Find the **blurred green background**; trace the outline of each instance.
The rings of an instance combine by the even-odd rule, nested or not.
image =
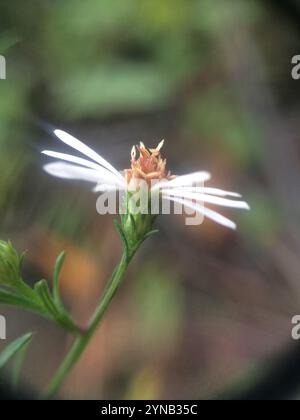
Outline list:
[[[217,394],[251,369],[293,343],[290,338],[292,316],[300,312],[299,219],[300,215],[299,110],[298,82],[291,80],[291,57],[299,52],[300,8],[294,1],[197,0],[76,0],[65,1],[11,0],[0,5],[0,52],[7,60],[7,80],[0,80],[0,238],[13,240],[20,250],[27,249],[26,278],[32,281],[50,276],[56,256],[64,248],[68,253],[62,279],[64,298],[81,324],[87,320],[122,248],[109,217],[98,216],[95,209],[96,198],[84,184],[50,178],[41,170],[46,159],[40,155],[40,150],[61,148],[49,130],[60,127],[86,142],[118,168],[128,168],[131,146],[141,140],[153,147],[162,138],[166,139],[165,155],[172,172],[178,174],[203,169],[214,173],[213,185],[242,192],[253,210],[245,215],[231,210],[223,212],[238,222],[238,233],[230,232],[207,221],[201,227],[186,227],[180,216],[161,217],[157,223],[161,233],[147,242],[135,260],[103,326],[61,391],[62,398],[203,398]],[[0,312],[7,316],[9,340],[28,330],[37,331],[23,374],[23,388],[34,393],[46,384],[70,343],[68,337],[54,326],[32,315],[1,306]]]

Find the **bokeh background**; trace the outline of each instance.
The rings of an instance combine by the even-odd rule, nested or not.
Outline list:
[[[83,357],[60,391],[60,398],[97,399],[111,398],[187,399],[210,398],[232,389],[257,385],[275,356],[286,362],[290,352],[297,358],[299,344],[291,340],[291,318],[300,312],[300,228],[299,83],[291,78],[291,57],[300,53],[300,5],[296,0],[115,0],[25,1],[11,0],[0,5],[0,51],[7,59],[7,79],[0,82],[0,238],[12,240],[20,251],[27,250],[24,277],[32,284],[41,278],[50,279],[56,257],[64,249],[68,253],[62,276],[62,291],[66,303],[80,324],[87,321],[121,252],[121,245],[110,216],[98,216],[95,209],[96,198],[84,183],[64,181],[47,176],[41,168],[47,160],[39,152],[46,148],[67,151],[51,134],[52,127],[62,128],[83,140],[119,168],[128,168],[131,146],[141,140],[154,147],[162,137],[166,139],[165,154],[172,172],[179,174],[204,169],[213,172],[213,185],[242,192],[253,208],[250,213],[223,211],[238,223],[238,232],[231,232],[206,220],[201,227],[185,227],[183,216],[161,216],[157,223],[160,233],[147,242],[134,260],[118,295],[115,299],[104,323]],[[33,315],[0,305],[0,313],[7,316],[9,341],[28,331],[37,331],[23,370],[21,391],[36,396],[50,378],[70,345],[70,338],[56,326]],[[294,373],[293,396],[300,388],[300,370],[296,361],[290,375],[282,382],[276,367],[270,374],[272,384],[280,381],[279,398]]]

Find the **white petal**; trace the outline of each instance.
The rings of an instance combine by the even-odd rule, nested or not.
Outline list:
[[[187,200],[184,200],[179,198],[171,197],[163,195],[163,198],[166,199],[176,202],[192,209],[208,218],[209,218],[219,224],[234,230],[237,228],[236,224],[230,220],[218,213],[214,211],[203,206],[198,205]]]
[[[87,146],[82,142],[69,134],[61,130],[56,129],[55,131],[54,129],[54,134],[62,141],[66,144],[82,153],[98,163],[120,178],[121,176],[117,170],[108,162],[97,153]]]
[[[61,162],[53,162],[44,166],[44,170],[48,173],[54,176],[67,179],[75,179],[82,180],[95,183],[104,182],[112,184],[115,184],[115,177],[107,171],[107,174],[103,174],[93,169],[86,168]]]
[[[48,156],[52,157],[66,161],[71,162],[97,170],[100,174],[107,175],[115,178],[115,182],[119,184],[120,184],[120,179],[113,174],[109,171],[101,166],[100,165],[88,160],[75,156],[72,155],[45,150],[46,151],[42,151],[42,153]],[[123,181],[125,185],[125,177]]]
[[[179,176],[174,179],[170,181],[164,181],[159,182],[153,186],[153,190],[155,190],[163,188],[169,188],[185,186],[191,186],[196,183],[203,183],[209,180],[211,177],[210,173],[203,171],[201,172],[197,172],[181,176]]]
[[[229,196],[239,198],[243,197],[241,195],[241,194],[233,192],[223,190],[215,188],[205,187],[183,187],[182,191],[187,192],[191,192],[205,194],[214,195],[224,197]],[[171,193],[175,189],[170,188],[168,191]],[[177,187],[176,190],[178,190]]]
[[[191,200],[195,200],[201,202],[208,203],[221,206],[242,209],[249,210],[250,208],[248,204],[244,201],[229,200],[229,199],[214,196],[210,195],[195,193],[191,192],[187,192],[181,189],[175,189],[171,191],[163,189],[162,192],[165,195],[188,199]]]
[[[41,152],[41,153],[46,155],[52,157],[63,160],[79,164],[79,165],[88,167],[94,169],[98,170],[99,168],[104,169],[102,166],[91,161],[75,156],[67,154],[52,151],[46,150],[45,150]]]

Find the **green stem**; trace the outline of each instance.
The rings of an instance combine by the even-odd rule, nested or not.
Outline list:
[[[91,320],[87,331],[82,335],[77,336],[69,352],[51,381],[43,397],[46,399],[53,397],[63,383],[65,379],[79,359],[89,343],[100,324],[122,280],[124,274],[134,253],[130,256],[124,251],[120,262],[116,268],[105,290],[97,308]]]

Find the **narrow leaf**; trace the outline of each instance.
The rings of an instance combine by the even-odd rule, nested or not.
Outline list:
[[[27,354],[28,348],[30,344],[30,339],[29,341],[25,343],[15,356],[14,364],[12,374],[12,386],[15,392],[16,392],[19,384],[22,368]]]
[[[43,302],[48,312],[50,318],[51,318],[59,324],[65,328],[73,333],[75,332],[78,333],[79,329],[72,320],[67,313],[64,308],[58,307],[56,305],[50,292],[49,287],[47,281],[44,279],[35,284],[35,289],[38,294]]]
[[[13,292],[6,290],[0,289],[0,304],[3,304],[16,306],[30,311],[42,313],[44,312],[43,307],[39,305],[35,302],[33,302],[26,298]]]
[[[56,261],[53,277],[53,297],[54,301],[59,307],[63,308],[64,306],[61,299],[60,295],[59,284],[59,279],[60,275],[65,259],[66,253],[62,252],[58,257]]]
[[[33,334],[32,333],[28,333],[18,338],[8,345],[0,354],[0,369],[4,367],[9,360],[14,356],[28,344],[29,344],[32,339]]]
[[[59,311],[55,305],[52,298],[47,281],[43,279],[36,283],[34,288],[37,293],[39,296],[48,312],[55,318],[59,315]]]

